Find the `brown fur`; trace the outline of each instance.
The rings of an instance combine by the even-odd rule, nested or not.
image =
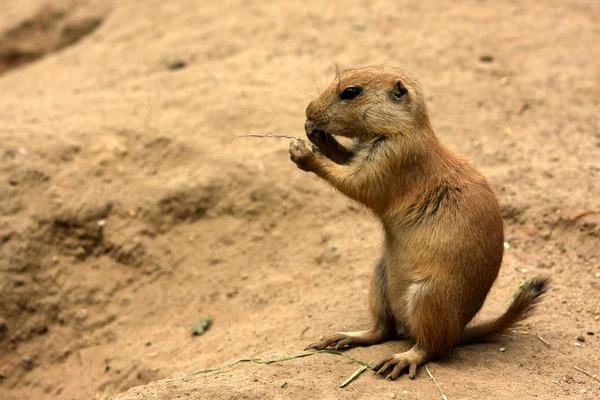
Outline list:
[[[499,271],[503,254],[503,224],[497,200],[486,180],[465,158],[450,151],[439,142],[432,129],[423,97],[417,82],[396,68],[371,67],[343,72],[307,109],[306,133],[313,146],[313,152],[307,148],[304,141],[293,141],[290,146],[291,159],[303,170],[314,172],[344,194],[368,207],[381,220],[385,236],[382,256],[373,273],[369,301],[373,324],[369,331],[337,333],[309,346],[318,350],[331,346],[338,349],[358,345],[371,345],[403,335],[413,338],[416,344],[410,351],[388,357],[375,365],[374,370],[395,380],[407,366],[412,379],[418,366],[447,352],[457,344],[481,340],[488,336],[505,330],[526,316],[548,285],[547,279],[537,279],[523,287],[506,313],[497,319],[474,327],[464,329],[481,307]],[[349,150],[336,141],[334,134],[355,139]],[[351,99],[342,99],[347,87],[361,88],[360,94]]]

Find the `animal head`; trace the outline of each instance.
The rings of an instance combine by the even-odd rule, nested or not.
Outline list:
[[[407,135],[429,127],[429,119],[423,97],[418,83],[399,69],[384,67],[369,67],[365,68],[348,70],[337,74],[336,79],[315,99],[306,108],[306,130],[320,130],[335,135],[364,140],[369,140],[384,136]]]

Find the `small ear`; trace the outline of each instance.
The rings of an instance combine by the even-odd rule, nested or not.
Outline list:
[[[401,81],[399,81],[401,80],[397,81],[395,86],[394,89],[394,96],[398,99],[399,99],[407,93],[409,91],[407,89]]]

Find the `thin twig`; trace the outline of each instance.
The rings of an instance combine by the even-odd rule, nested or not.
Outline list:
[[[586,210],[581,212],[580,212],[573,215],[568,218],[572,221],[578,220],[579,219],[585,216],[598,213],[600,211],[596,210]]]
[[[236,137],[239,138],[249,137],[270,138],[284,138],[291,139],[304,140],[301,138],[296,136],[288,135],[283,135],[268,133],[266,134],[250,134],[240,135]]]
[[[535,336],[542,342],[546,345],[546,346],[551,347],[551,344],[539,335],[535,333],[523,331],[519,331],[513,330],[510,332],[521,334],[531,335]]]
[[[596,376],[598,375],[594,375],[576,366],[573,366],[573,368],[581,372],[595,380],[595,381],[600,382],[600,379]]]
[[[440,392],[443,400],[448,400],[448,399],[444,393],[431,373],[428,368],[426,364],[424,366],[429,377],[433,381],[437,388]]]
[[[357,363],[365,367],[365,369],[370,367],[370,364],[334,350],[324,349],[326,350],[319,350],[312,352],[304,353],[294,356],[270,360],[266,360],[259,358],[246,358],[232,361],[222,366],[191,372],[193,373],[185,374],[178,378],[167,380],[167,383],[178,381],[201,374],[218,371],[239,363],[246,362],[251,362],[261,364],[268,364],[301,358],[313,355],[319,353],[325,353],[343,356],[355,363]]]
[[[551,347],[551,344],[540,336],[541,335],[535,334],[536,337],[546,345],[549,347]]]

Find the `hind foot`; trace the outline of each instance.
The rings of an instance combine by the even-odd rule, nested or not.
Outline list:
[[[373,371],[379,376],[384,376],[387,372],[391,370],[387,375],[387,379],[394,380],[398,378],[404,370],[408,368],[408,375],[411,380],[416,376],[417,368],[429,361],[430,357],[426,353],[426,352],[415,345],[411,350],[388,357],[381,360],[373,366]]]

